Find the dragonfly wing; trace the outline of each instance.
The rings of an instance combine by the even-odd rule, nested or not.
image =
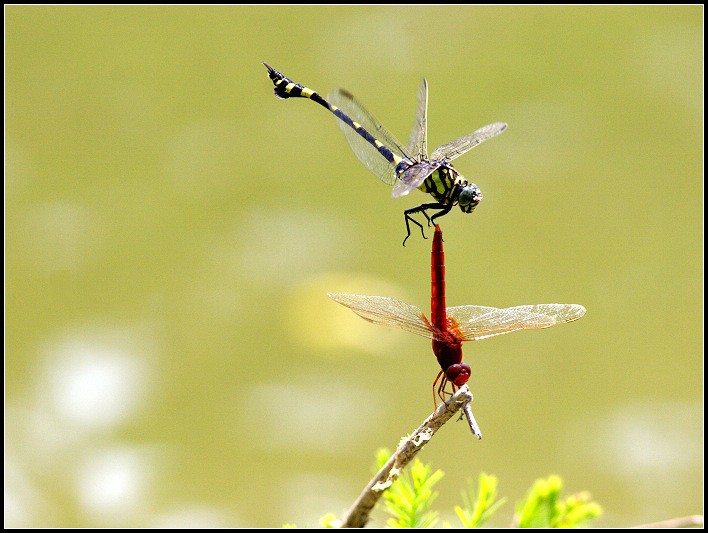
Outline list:
[[[427,80],[423,78],[417,97],[417,111],[414,125],[410,137],[408,145],[408,152],[418,161],[422,161],[428,159],[427,150],[427,117],[428,95],[428,89]]]
[[[330,298],[350,309],[369,322],[403,330],[431,339],[436,336],[433,328],[421,310],[417,307],[389,297],[371,296],[337,293],[326,293]]]
[[[462,155],[482,142],[495,136],[504,131],[507,127],[506,123],[497,122],[483,127],[461,138],[436,148],[431,157],[432,160],[444,160],[449,162]]]
[[[342,89],[337,89],[328,95],[329,102],[341,110],[360,125],[379,141],[384,144],[396,155],[412,163],[412,158],[395,137],[385,129],[381,123],[355,99],[351,93]],[[391,185],[397,182],[396,164],[388,161],[367,141],[352,128],[341,120],[337,119],[337,123],[344,134],[351,149],[363,165],[371,172],[385,183]]]
[[[582,306],[575,304],[537,304],[506,308],[498,308],[478,306],[464,306],[447,308],[447,314],[456,320],[463,340],[478,340],[508,333],[519,330],[532,329],[541,329],[576,320],[583,316],[587,310]]]
[[[438,161],[421,161],[406,169],[399,177],[392,191],[392,196],[395,198],[406,195],[421,185],[425,179],[433,173],[436,169],[440,167],[442,163]]]

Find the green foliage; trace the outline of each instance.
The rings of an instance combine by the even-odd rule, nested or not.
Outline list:
[[[601,515],[602,510],[598,503],[591,501],[590,495],[586,492],[570,496],[564,500],[560,500],[560,492],[562,488],[562,481],[559,476],[552,475],[545,479],[536,480],[525,499],[517,504],[515,520],[519,527],[552,528],[578,527],[583,525],[588,521]]]
[[[474,498],[474,490],[473,483],[470,479],[468,493],[463,492],[462,496],[464,507],[455,506],[455,511],[465,528],[474,528],[481,527],[492,515],[499,507],[505,503],[506,498],[496,501],[498,493],[497,490],[498,481],[496,477],[482,472],[479,477],[478,483],[477,498]]]
[[[551,528],[560,528],[585,526],[587,522],[600,516],[602,512],[600,505],[592,501],[589,493],[584,492],[561,499],[562,479],[552,474],[549,478],[536,480],[524,499],[517,503],[514,525],[518,527]],[[431,464],[423,464],[416,458],[410,469],[410,473],[404,471],[383,495],[386,512],[391,515],[386,524],[392,528],[432,528],[438,521],[439,512],[431,510],[431,505],[439,493],[432,488],[445,474],[440,470],[433,471]],[[497,477],[482,472],[478,480],[476,494],[471,479],[467,492],[462,493],[463,506],[455,506],[455,512],[465,528],[479,528],[505,503],[506,497],[498,500]],[[390,452],[383,448],[376,452],[376,472],[389,460]],[[327,528],[340,527],[340,520],[333,514],[327,514],[321,520],[321,525]],[[289,523],[283,527],[296,527]]]
[[[329,513],[320,518],[320,523],[323,528],[339,528],[341,523],[339,518],[333,513]]]
[[[387,521],[387,525],[393,528],[431,528],[438,522],[438,512],[430,510],[432,503],[439,493],[431,489],[445,474],[440,470],[432,471],[431,465],[425,465],[416,458],[409,472],[404,472],[383,495],[387,512],[392,515]]]

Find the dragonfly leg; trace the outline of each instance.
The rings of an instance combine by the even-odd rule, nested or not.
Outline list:
[[[444,371],[440,371],[433,383],[433,394],[435,406],[437,407],[436,396],[436,389],[435,387],[442,374],[442,379],[437,389],[437,395],[445,404],[454,394],[458,388],[453,382],[448,379]],[[448,383],[453,391],[448,391],[446,390]]]
[[[451,210],[452,205],[448,205],[439,203],[430,203],[428,204],[422,204],[416,207],[408,209],[404,211],[404,216],[406,223],[407,231],[407,235],[403,242],[404,247],[406,241],[410,236],[411,232],[409,223],[412,222],[420,228],[424,239],[425,237],[423,225],[410,216],[415,213],[422,212],[426,219],[428,227],[430,227],[434,219],[447,213]],[[425,210],[430,209],[440,209],[442,210],[430,217]]]
[[[442,206],[442,210],[436,213],[429,218],[429,226],[431,222],[434,226],[435,224],[435,219],[439,217],[443,216],[450,212],[453,206],[452,204],[450,204]],[[427,213],[426,216],[427,218]]]
[[[437,390],[437,394],[444,403],[453,395],[456,390],[456,386],[451,382],[444,375]],[[452,386],[452,392],[448,392],[444,389],[447,387],[448,383]],[[440,376],[440,374],[445,374],[442,372],[440,372],[433,385],[433,389],[435,389],[435,384]],[[434,394],[433,392],[435,402],[435,391]],[[446,400],[446,396],[448,397]]]
[[[431,227],[431,218],[427,213],[425,209],[424,209],[420,211],[423,213],[421,214],[423,214],[427,221],[427,226],[430,227]]]
[[[434,409],[438,408],[437,407],[436,389],[436,385],[441,376],[443,376],[443,371],[441,370],[436,377],[434,381],[432,386],[432,390],[434,402]],[[444,376],[442,381],[441,386],[447,381],[445,377]]]
[[[411,232],[409,222],[413,222],[415,224],[420,227],[423,238],[426,239],[424,232],[423,226],[409,215],[408,211],[404,211],[404,215],[406,224],[407,231],[407,235],[404,239],[403,244],[405,247],[405,243],[410,236]]]

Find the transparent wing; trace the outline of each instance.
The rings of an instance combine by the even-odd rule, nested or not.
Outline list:
[[[435,331],[421,310],[417,307],[389,297],[371,296],[337,293],[326,293],[331,299],[347,307],[369,322],[403,330],[431,339],[435,338]]]
[[[411,157],[396,138],[383,127],[380,122],[357,101],[349,91],[338,89],[328,95],[329,102],[340,109],[351,118],[357,122],[375,138],[388,147],[392,152],[406,160],[412,161]],[[397,180],[394,163],[388,161],[367,141],[352,128],[344,122],[338,119],[337,121],[351,149],[363,165],[371,172],[385,183],[392,186]]]
[[[427,150],[427,117],[428,95],[428,86],[427,81],[424,77],[419,89],[417,97],[417,111],[414,125],[409,140],[408,151],[416,161],[422,161],[428,159]]]
[[[582,306],[575,304],[537,304],[506,308],[498,308],[478,306],[463,306],[447,308],[447,314],[458,322],[461,340],[478,340],[508,333],[519,330],[532,329],[541,329],[576,320],[583,316],[587,310]]]
[[[431,160],[442,160],[451,161],[462,155],[482,142],[499,134],[507,128],[507,124],[498,122],[483,127],[461,138],[441,146],[435,149],[431,156]]]
[[[414,164],[403,172],[395,184],[392,194],[393,198],[404,196],[422,184],[424,180],[438,168],[443,164],[439,161],[429,161],[425,160]]]

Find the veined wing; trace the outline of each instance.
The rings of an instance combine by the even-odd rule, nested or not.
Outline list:
[[[431,160],[444,160],[449,162],[462,155],[482,142],[495,136],[504,131],[507,127],[506,123],[497,122],[483,127],[461,138],[441,146],[435,149],[431,156]]]
[[[417,163],[405,170],[399,177],[392,192],[394,198],[404,196],[421,185],[426,178],[440,166],[440,162],[432,162],[428,160],[427,149],[427,122],[428,88],[427,80],[423,78],[417,96],[417,111],[414,126],[411,133],[408,145],[408,150]]]
[[[392,191],[393,198],[404,196],[421,185],[425,179],[429,176],[438,168],[443,164],[439,161],[430,161],[424,160],[414,164],[405,170],[399,177]]]
[[[458,322],[459,330],[462,335],[461,340],[478,340],[508,333],[519,330],[532,329],[541,329],[576,320],[583,316],[587,310],[582,306],[575,304],[537,304],[506,308],[498,308],[478,306],[463,306],[447,308],[447,314]]]
[[[379,141],[387,146],[393,153],[402,158],[413,163],[411,156],[395,137],[385,129],[381,123],[354,98],[352,94],[343,89],[337,89],[328,95],[329,102],[341,110],[359,124]],[[386,184],[392,185],[397,181],[396,164],[388,161],[367,141],[353,129],[341,120],[337,121],[351,149],[363,165]]]
[[[417,111],[414,125],[408,143],[408,152],[418,161],[428,160],[427,147],[427,117],[428,95],[428,87],[427,80],[423,77],[417,96]]]
[[[347,307],[366,320],[373,323],[403,330],[431,339],[436,337],[434,329],[421,310],[417,307],[389,297],[371,296],[337,293],[326,293],[331,299]]]

